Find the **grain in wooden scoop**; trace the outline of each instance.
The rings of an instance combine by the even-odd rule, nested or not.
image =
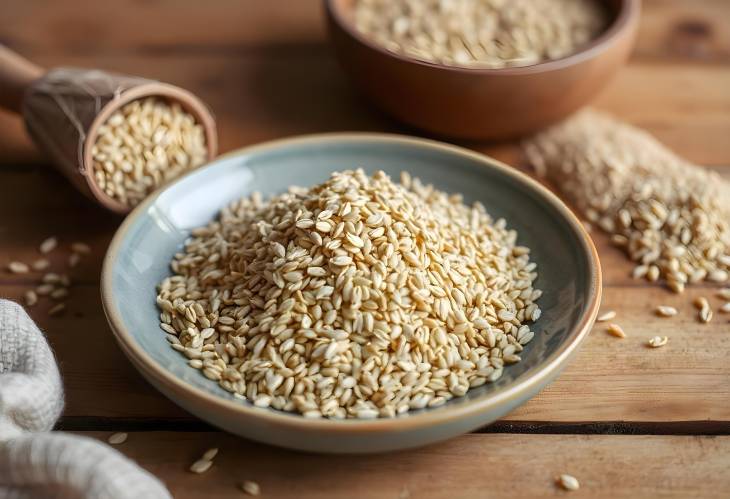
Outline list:
[[[525,66],[563,57],[577,51],[604,30],[609,19],[600,2],[592,0],[453,0],[446,2],[438,0],[355,0],[354,19],[356,29],[388,50],[426,61],[467,68],[497,68],[513,66]]]

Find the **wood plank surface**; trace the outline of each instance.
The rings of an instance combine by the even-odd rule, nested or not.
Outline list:
[[[263,9],[258,2],[223,1],[205,5],[191,0],[175,2],[176,22],[162,22],[173,1],[92,3],[75,10],[35,0],[16,2],[0,16],[0,42],[6,42],[44,65],[69,64],[100,67],[159,78],[192,89],[211,105],[219,121],[222,151],[287,135],[352,129],[414,133],[386,118],[354,92],[334,61],[324,39],[318,1],[274,3]],[[630,265],[619,251],[610,247],[602,233],[593,235],[600,252],[606,285],[604,305],[620,311],[619,319],[631,338],[621,341],[607,336],[600,325],[559,380],[530,402],[507,417],[505,421],[563,423],[600,422],[730,422],[729,316],[717,315],[712,324],[703,327],[692,318],[691,297],[710,291],[701,287],[679,297],[629,278]],[[30,311],[49,335],[62,366],[68,395],[67,418],[158,418],[186,419],[190,417],[152,390],[132,369],[113,341],[99,304],[98,277],[102,255],[120,219],[101,211],[81,197],[30,148],[18,118],[0,113],[0,295],[18,299],[36,277],[11,275],[3,270],[9,260],[31,261],[39,256],[36,247],[48,235],[58,235],[65,245],[78,239],[91,244],[95,251],[71,272],[76,283],[66,316],[46,318],[46,303]],[[609,85],[595,105],[649,130],[679,153],[696,162],[709,165],[730,177],[730,43],[728,36],[730,1],[707,0],[694,9],[682,0],[648,0],[634,59]],[[515,143],[462,144],[522,167]],[[658,303],[678,305],[683,315],[672,320],[654,318],[649,310]],[[648,350],[641,345],[653,334],[669,334],[671,343],[661,350]],[[133,38],[123,23],[109,20],[138,20]],[[66,255],[53,255],[55,268],[62,268]],[[202,24],[220,29],[192,29]]]
[[[470,434],[421,449],[381,455],[336,457],[287,451],[253,443],[222,433],[143,432],[130,434],[129,440],[117,448],[164,481],[177,499],[197,497],[216,498],[245,497],[236,486],[244,480],[252,480],[260,485],[262,497],[333,498],[353,497],[368,498],[442,498],[553,497],[627,499],[644,498],[725,498],[730,487],[730,437],[666,436],[613,436]],[[203,475],[195,475],[186,470],[190,464],[211,446],[220,448],[212,468]],[[555,485],[555,476],[567,472],[580,480],[580,490],[568,493]],[[106,440],[108,433],[90,432],[83,435]]]

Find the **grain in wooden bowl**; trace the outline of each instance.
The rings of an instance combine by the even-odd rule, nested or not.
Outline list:
[[[523,135],[559,121],[591,100],[629,56],[638,24],[639,0],[525,0],[502,2],[487,0],[440,2],[356,0],[325,0],[331,42],[342,65],[355,84],[383,110],[401,121],[435,134],[468,139],[502,139]]]

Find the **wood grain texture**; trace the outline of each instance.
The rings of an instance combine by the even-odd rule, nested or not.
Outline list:
[[[568,493],[556,486],[555,477],[562,473],[570,473],[580,480],[580,490],[568,494],[572,498],[699,498],[726,497],[730,486],[730,437],[634,436],[593,436],[482,434],[465,435],[443,443],[416,450],[382,455],[336,457],[298,453],[260,445],[220,433],[186,433],[149,432],[130,434],[128,441],[116,448],[134,459],[143,467],[164,480],[175,498],[182,499],[197,497],[216,498],[245,497],[236,487],[242,480],[253,480],[261,486],[261,497],[332,498],[352,497],[367,498],[425,498],[567,497]],[[191,474],[186,468],[211,446],[220,448],[212,468],[203,475]],[[83,433],[87,436],[106,440],[108,433]]]

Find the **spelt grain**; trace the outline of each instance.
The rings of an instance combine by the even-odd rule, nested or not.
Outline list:
[[[191,464],[189,470],[194,473],[199,474],[204,473],[210,469],[213,463],[211,460],[200,459]]]
[[[48,237],[41,243],[39,247],[39,251],[43,254],[47,254],[53,251],[57,247],[58,243],[57,239],[54,237]]]
[[[596,320],[598,322],[605,322],[614,319],[617,315],[615,311],[611,310],[609,310],[599,315]]]
[[[668,340],[668,336],[659,337],[661,336],[653,336],[648,342],[648,346],[652,347],[653,348],[658,348],[663,346],[667,344]]]
[[[618,325],[613,323],[608,325],[607,332],[613,336],[620,338],[626,338],[627,336],[623,329]]]
[[[580,486],[579,482],[574,476],[566,474],[562,474],[558,477],[557,481],[560,486],[561,487],[566,490],[572,491],[579,490]]]
[[[7,267],[10,272],[16,274],[23,274],[28,273],[30,269],[27,264],[18,261],[14,261],[9,263]]]
[[[50,266],[50,261],[44,257],[33,262],[31,266],[34,271],[42,271],[48,269]]]
[[[655,312],[658,316],[663,317],[671,317],[677,315],[678,311],[674,307],[662,305],[660,305],[655,308]]]
[[[242,482],[240,486],[241,490],[247,494],[251,496],[259,496],[261,492],[261,488],[257,482],[247,480]]]
[[[50,309],[49,308],[48,315],[50,316],[54,316],[61,315],[66,309],[66,304],[62,302],[57,304]]]
[[[29,290],[24,293],[24,298],[26,306],[30,307],[36,305],[38,301],[38,296],[35,291]]]
[[[107,440],[109,444],[114,445],[119,445],[125,442],[128,438],[128,434],[124,432],[119,432],[113,434],[109,436],[108,440]]]

